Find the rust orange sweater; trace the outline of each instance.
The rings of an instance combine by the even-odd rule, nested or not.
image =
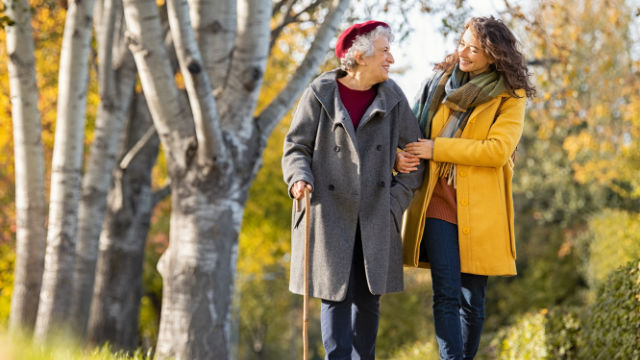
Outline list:
[[[426,213],[426,218],[437,218],[449,222],[453,224],[457,224],[456,192],[455,188],[451,185],[448,185],[446,178],[439,178],[436,184],[429,204]]]

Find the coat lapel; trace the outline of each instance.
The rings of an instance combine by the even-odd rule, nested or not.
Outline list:
[[[373,102],[368,108],[362,118],[358,127],[360,128],[368,123],[371,119],[377,115],[385,116],[387,112],[394,108],[400,100],[395,92],[391,90],[388,80],[377,85],[377,94]]]
[[[371,119],[379,113],[383,116],[386,114],[385,102],[382,96],[377,96],[372,103],[367,109],[364,114],[358,126],[360,128],[367,124]]]
[[[449,107],[445,105],[441,105],[440,107],[434,116],[433,121],[431,135],[431,139],[435,139],[439,135],[441,130],[445,124],[449,116],[450,112]]]
[[[349,136],[356,149],[357,149],[356,132],[351,119],[348,113],[339,97],[338,90],[336,86],[336,93],[333,97],[334,101],[334,105],[333,128],[335,129],[336,126],[341,126],[345,129]]]
[[[503,96],[506,96],[501,94],[501,95],[495,97],[488,101],[477,106],[471,114],[469,118],[469,121],[473,120],[485,112],[489,110],[494,112],[495,113],[497,109],[495,109],[496,104],[500,103]]]

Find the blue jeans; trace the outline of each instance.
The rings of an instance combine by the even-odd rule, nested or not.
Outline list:
[[[375,359],[375,347],[379,318],[379,295],[373,295],[369,290],[367,283],[362,250],[359,227],[358,226],[349,282],[346,297],[343,301],[336,302],[322,299],[321,310],[321,332],[327,360]]]
[[[460,260],[457,225],[439,219],[427,218],[422,242],[420,247],[422,258],[427,257],[431,267],[433,294],[433,307],[435,330],[441,359],[473,359],[477,352],[480,340],[484,318],[484,304],[487,276],[469,274],[460,272]]]

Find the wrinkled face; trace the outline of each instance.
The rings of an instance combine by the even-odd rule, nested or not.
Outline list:
[[[486,54],[482,48],[479,41],[471,29],[467,29],[463,35],[458,45],[457,53],[459,57],[459,66],[460,70],[470,73],[472,77],[487,71],[493,62]]]
[[[363,72],[366,76],[372,80],[374,84],[382,82],[388,79],[389,73],[390,65],[394,63],[394,59],[390,51],[390,45],[388,39],[384,36],[379,36],[373,43],[374,47],[374,51],[371,56],[363,57],[359,63],[358,70]]]

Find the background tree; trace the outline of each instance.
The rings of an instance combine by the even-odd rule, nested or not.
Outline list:
[[[9,59],[8,69],[10,80],[15,151],[16,193],[16,245],[15,283],[11,303],[11,325],[13,329],[23,328],[31,329],[35,325],[44,262],[45,236],[45,213],[46,209],[44,181],[44,158],[41,137],[41,124],[38,106],[38,90],[36,82],[34,46],[29,5],[27,1],[15,0],[8,6],[6,14],[15,25],[7,27],[6,36],[7,51]]]
[[[68,319],[71,302],[69,295],[72,288],[72,272],[75,256],[77,212],[82,166],[84,130],[88,80],[88,57],[90,46],[93,0],[78,2],[72,2],[67,12],[61,52],[57,109],[56,138],[52,162],[51,191],[48,220],[47,245],[41,291],[35,330],[36,337],[46,338],[52,329],[65,323]]]
[[[153,130],[151,118],[143,94],[137,93],[131,105],[125,130],[125,138],[121,147],[120,165],[114,171],[113,184],[109,192],[106,216],[100,238],[99,260],[97,266],[95,287],[88,329],[88,340],[92,343],[100,344],[108,342],[114,347],[133,351],[139,346],[138,337],[138,318],[143,289],[142,280],[146,241],[151,219],[151,213],[155,205],[167,192],[153,193],[151,181],[151,171],[158,153],[159,139]],[[134,157],[126,157],[131,153],[128,149],[137,149]]]
[[[96,72],[97,76],[99,103],[93,137],[82,180],[81,194],[78,206],[77,240],[72,278],[70,317],[76,334],[83,334],[86,329],[93,294],[97,260],[99,238],[105,216],[107,197],[116,161],[116,155],[126,115],[135,99],[134,89],[137,78],[137,71],[131,55],[124,40],[125,31],[121,0],[98,0],[94,9],[97,56]],[[113,244],[115,235],[111,232],[106,244]],[[125,238],[126,226],[122,225],[120,233]],[[139,126],[151,125],[141,121]],[[133,146],[127,142],[132,137],[127,137],[124,143]],[[144,159],[152,161],[149,167],[153,166],[153,159]],[[138,113],[133,109],[133,115]],[[129,275],[123,270],[123,275]]]

